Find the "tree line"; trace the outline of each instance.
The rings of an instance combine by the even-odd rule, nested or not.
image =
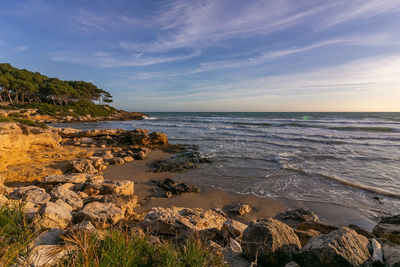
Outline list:
[[[68,104],[82,100],[89,101],[98,101],[100,104],[112,102],[112,97],[109,92],[99,88],[90,82],[78,81],[64,81],[57,78],[50,78],[37,72],[32,72],[25,69],[19,69],[12,66],[8,63],[0,63],[0,102],[3,103],[8,102],[12,104],[39,103],[45,102],[60,105]]]

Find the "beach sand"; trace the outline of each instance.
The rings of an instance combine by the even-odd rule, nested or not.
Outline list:
[[[158,181],[168,178],[175,178],[178,174],[165,172],[161,173],[155,173],[148,171],[148,164],[154,161],[161,160],[166,158],[171,154],[155,150],[150,153],[148,160],[136,160],[123,165],[111,166],[104,171],[104,178],[112,180],[130,180],[135,182],[135,194],[137,194],[141,205],[137,210],[139,212],[144,212],[149,210],[153,207],[169,207],[174,206],[179,207],[211,209],[212,208],[220,208],[227,212],[227,207],[232,204],[238,202],[252,206],[253,210],[248,214],[241,216],[232,213],[228,213],[229,217],[242,222],[247,223],[258,218],[262,218],[271,217],[289,208],[307,207],[312,210],[320,216],[322,222],[335,225],[344,225],[355,224],[367,230],[371,230],[376,222],[368,218],[356,210],[328,203],[312,202],[298,202],[285,199],[273,200],[275,199],[254,196],[249,194],[244,195],[202,186],[200,193],[186,193],[168,198],[165,197],[165,191],[154,183],[154,180]]]

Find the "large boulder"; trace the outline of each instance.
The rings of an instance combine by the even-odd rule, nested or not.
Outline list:
[[[261,266],[282,266],[291,261],[295,252],[301,248],[301,245],[299,240],[293,229],[287,225],[273,218],[266,219],[259,219],[250,223],[243,233],[243,255],[253,262],[256,258]]]
[[[118,181],[105,181],[102,183],[101,194],[115,194],[128,195],[132,195],[134,192],[134,184],[132,181],[126,180],[120,180]]]
[[[72,219],[71,211],[67,207],[50,202],[46,202],[40,209],[35,218],[35,225],[39,228],[43,228],[47,229],[54,228],[59,228],[64,229],[68,226]]]
[[[83,173],[92,174],[96,173],[97,171],[89,159],[75,159],[77,160],[72,160],[71,163],[73,170],[79,173]]]
[[[367,263],[368,260],[371,256],[369,249],[369,240],[352,229],[346,227],[342,227],[330,233],[311,238],[307,244],[299,253],[296,257],[296,261],[303,267],[311,266],[315,267],[324,266],[335,266],[339,267],[352,266],[360,266]]]
[[[247,225],[237,221],[229,219],[224,222],[221,231],[221,233],[225,240],[229,240],[230,238],[237,239],[241,239],[243,234],[243,232],[247,227]]]
[[[135,195],[106,195],[100,198],[99,197],[99,202],[106,203],[111,203],[115,205],[122,210],[126,218],[134,214],[134,210],[138,205],[138,197]]]
[[[95,201],[87,204],[84,207],[81,211],[81,213],[85,218],[89,220],[96,225],[103,227],[105,227],[111,224],[112,225],[116,223],[120,220],[124,218],[124,211],[112,203],[103,203]]]
[[[192,233],[194,232],[212,228],[221,229],[223,224],[226,220],[226,217],[219,212],[214,210],[204,210],[200,208],[194,208],[194,209],[178,207],[163,208],[159,207],[155,207],[148,212],[142,222],[142,226],[148,230],[161,234],[168,234],[173,235],[185,233]]]
[[[148,146],[152,143],[148,134],[149,130],[143,129],[136,129],[130,132],[131,140],[131,141],[133,145],[142,146]]]
[[[78,194],[71,190],[70,190],[63,186],[57,186],[52,190],[51,194],[53,198],[60,199],[67,203],[68,204],[74,209],[72,210],[78,210],[82,208],[83,206],[83,202],[79,196]]]
[[[73,184],[79,183],[83,183],[87,180],[87,176],[85,174],[81,173],[72,173],[74,174],[62,175],[49,175],[43,178],[42,181],[42,182],[47,183],[55,183],[53,184],[62,183],[75,183]]]
[[[153,132],[149,134],[151,144],[154,146],[155,145],[159,145],[161,146],[168,145],[168,138],[166,134],[158,132]]]
[[[22,199],[23,201],[32,203],[36,205],[43,204],[49,200],[50,200],[51,196],[42,188],[36,186],[30,185],[32,186],[19,187],[17,188],[10,194],[11,198],[16,199]]]
[[[394,216],[390,216],[381,218],[379,222],[374,228],[372,233],[376,236],[382,238],[386,239],[396,244],[400,244],[400,215],[396,215]]]
[[[304,222],[313,223],[319,223],[320,221],[319,217],[312,211],[308,209],[304,208],[300,208],[298,209],[290,210],[277,214],[274,218],[283,222],[293,227],[297,226],[300,223],[306,223]]]

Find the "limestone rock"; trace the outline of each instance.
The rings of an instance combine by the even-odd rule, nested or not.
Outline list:
[[[72,219],[72,216],[70,211],[67,207],[56,204],[52,202],[46,202],[40,209],[38,213],[35,218],[35,223],[37,227],[42,228],[55,228],[60,227],[58,228],[64,229],[68,226]]]
[[[245,215],[246,214],[251,212],[252,208],[251,206],[246,204],[237,203],[233,205],[232,206],[229,210],[229,212],[236,213],[241,216]]]
[[[90,220],[92,222],[98,225],[102,226],[106,226],[110,224],[115,224],[120,220],[124,218],[124,211],[116,206],[115,204],[109,203],[103,203],[95,201],[85,205],[81,212],[82,212],[83,216]]]
[[[83,131],[81,131],[81,130],[73,128],[62,128],[61,130],[60,128],[59,134],[63,137],[72,137],[76,136]]]
[[[351,229],[346,227],[342,227],[330,233],[321,235],[310,239],[306,246],[299,253],[296,258],[298,263],[303,267],[312,266],[355,266],[359,266],[367,262],[371,255],[368,248],[369,244],[369,240],[367,238]]]
[[[158,132],[153,132],[149,134],[151,144],[154,145],[168,145],[168,138],[166,134]]]
[[[115,165],[121,165],[125,163],[125,161],[120,157],[115,157],[109,160],[109,162],[110,164]]]
[[[60,199],[67,203],[69,205],[74,209],[72,210],[78,210],[82,208],[83,206],[83,202],[79,196],[78,194],[73,191],[65,188],[61,186],[58,186],[52,190],[51,194],[53,198]]]
[[[76,224],[72,226],[71,227],[71,231],[77,233],[87,232],[97,234],[98,232],[97,230],[90,221],[83,221],[83,222]]]
[[[320,232],[312,229],[302,230],[297,230],[296,228],[295,232],[299,239],[302,246],[305,246],[311,238],[317,236],[321,234]]]
[[[72,173],[74,174],[64,175],[49,175],[43,178],[42,181],[42,182],[47,183],[72,183],[76,184],[79,183],[83,183],[86,181],[87,177],[85,174],[81,173]]]
[[[134,158],[131,156],[124,156],[123,159],[125,162],[130,162],[134,161]]]
[[[134,192],[134,183],[131,181],[125,180],[122,180],[118,181],[106,181],[102,183],[101,194],[113,194],[132,195]]]
[[[71,163],[72,166],[74,171],[81,173],[93,174],[97,172],[97,171],[93,166],[90,160],[86,159],[75,159],[77,160],[72,160]]]
[[[32,245],[28,256],[26,260],[22,266],[33,266],[37,267],[48,266],[55,266],[62,257],[66,256],[67,252],[68,252],[66,248],[62,249],[62,246],[59,245],[62,240],[60,236],[66,232],[58,228],[52,228],[51,230],[41,233],[35,240]]]
[[[297,226],[297,224],[306,222],[315,223],[319,223],[320,221],[319,217],[312,211],[308,209],[304,208],[300,208],[298,209],[290,210],[277,214],[274,218],[283,222],[293,227]]]
[[[105,195],[99,199],[100,202],[105,203],[111,203],[115,205],[122,210],[126,217],[128,217],[133,214],[134,214],[134,209],[138,206],[137,201],[138,203],[138,197],[135,195]]]
[[[148,134],[149,131],[145,129],[135,129],[135,130],[130,132],[131,140],[131,141],[133,145],[144,146],[149,146],[151,143],[150,138]]]
[[[32,203],[36,205],[40,204],[44,204],[46,202],[51,198],[49,194],[42,188],[40,188],[36,186],[30,185],[32,186],[19,187],[14,190],[11,194],[11,197],[15,199],[22,199],[23,201]]]
[[[382,238],[384,238],[396,244],[400,244],[400,215],[393,215],[395,216],[390,216],[381,218],[380,222],[375,226],[372,233],[376,236]]]
[[[174,180],[170,178],[167,178],[163,181],[158,183],[158,185],[168,192],[170,192],[175,195],[177,195],[183,193],[200,192],[200,190],[199,186],[192,184],[183,182],[179,183],[178,183]]]
[[[99,170],[102,168],[100,167],[104,165],[104,159],[102,157],[92,156],[88,158],[91,160],[93,166],[98,170]]]
[[[72,212],[73,211],[73,207],[71,206],[67,203],[61,199],[57,199],[54,203],[58,205],[62,206],[66,208]]]
[[[248,259],[252,261],[258,258],[258,263],[262,266],[282,266],[291,261],[295,252],[302,247],[299,240],[293,229],[278,220],[271,218],[266,219],[259,219],[256,221],[250,223],[243,233],[243,253]]]
[[[371,239],[372,251],[373,251],[372,260],[373,262],[382,263],[383,263],[383,253],[381,244],[375,239]]]
[[[191,209],[189,208],[173,207],[167,208],[155,207],[148,212],[142,222],[142,226],[151,231],[161,234],[169,234],[173,235],[193,232],[212,228],[221,229],[223,224],[227,219],[219,213],[213,210],[205,210],[198,208]]]
[[[229,240],[230,238],[237,239],[241,239],[243,234],[243,232],[247,227],[247,225],[237,221],[228,219],[224,222],[221,231],[221,233],[225,240]]]

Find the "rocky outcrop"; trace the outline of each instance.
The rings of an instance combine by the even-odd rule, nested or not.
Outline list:
[[[153,232],[161,234],[174,235],[178,234],[191,233],[212,228],[221,229],[226,219],[221,213],[213,210],[205,210],[198,208],[193,209],[176,207],[166,208],[156,207],[158,208],[152,208],[146,215],[141,224],[144,228]]]
[[[71,168],[72,168],[74,172],[91,174],[95,174],[97,172],[96,168],[92,165],[92,162],[88,159],[77,159],[71,161]]]
[[[85,205],[83,209],[81,210],[80,215],[82,215],[96,225],[100,227],[105,227],[116,224],[120,220],[124,217],[124,211],[120,208],[115,205],[116,204],[110,203],[92,202]]]
[[[72,215],[70,210],[67,207],[50,202],[46,202],[39,211],[36,215],[35,222],[36,227],[41,228],[47,229],[54,228],[58,228],[65,229],[70,223],[72,219]]]
[[[51,192],[52,197],[56,199],[60,199],[72,207],[73,210],[78,210],[82,208],[83,206],[83,202],[81,198],[80,198],[78,194],[62,185],[55,187]]]
[[[68,183],[78,184],[79,183],[84,183],[87,179],[88,176],[84,174],[80,173],[71,173],[73,174],[63,175],[49,175],[43,178],[42,181],[44,183],[49,184]]]
[[[102,183],[101,192],[101,194],[115,194],[128,195],[132,195],[134,192],[134,184],[132,181],[124,180],[120,180],[116,181],[106,181]]]
[[[180,173],[184,171],[189,169],[198,168],[200,164],[205,163],[212,163],[209,159],[203,156],[199,152],[193,151],[185,151],[172,156],[165,160],[154,162],[151,166],[153,172],[173,172]]]
[[[346,227],[343,227],[328,234],[324,234],[310,239],[306,246],[304,247],[296,257],[296,262],[305,267],[310,266],[316,266],[314,267],[322,266],[360,266],[367,262],[371,255],[369,251],[369,240],[365,237]]]
[[[259,219],[250,223],[243,233],[243,255],[252,261],[256,260],[262,266],[282,266],[291,261],[295,252],[301,248],[301,245],[299,240],[293,229],[287,225],[273,218],[266,219]]]
[[[374,228],[372,233],[376,236],[382,238],[386,239],[396,244],[400,244],[400,215],[395,215],[393,216],[383,217],[379,222]]]
[[[320,220],[318,216],[312,211],[308,209],[304,208],[300,208],[298,209],[290,210],[277,214],[274,218],[283,222],[295,228],[298,224],[303,223],[320,223]]]
[[[49,194],[42,188],[32,185],[28,186],[15,188],[10,195],[12,198],[17,199],[22,199],[23,201],[31,203],[35,205],[42,204],[46,203],[51,198]]]
[[[200,190],[199,186],[192,184],[183,182],[179,183],[178,183],[174,180],[170,178],[166,178],[165,180],[158,182],[158,184],[157,185],[174,195],[178,195],[184,193],[189,193],[196,192],[196,193],[200,192]]]

